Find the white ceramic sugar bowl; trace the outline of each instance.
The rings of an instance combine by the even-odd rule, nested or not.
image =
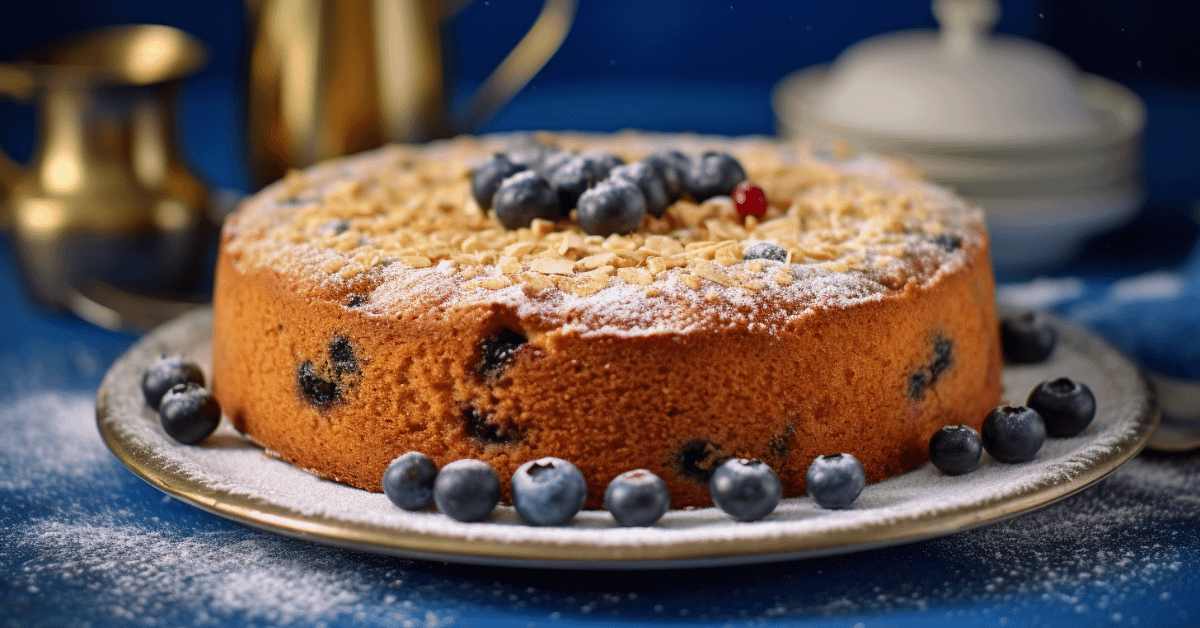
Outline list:
[[[1085,239],[1130,219],[1141,205],[1140,147],[1145,115],[1141,101],[1126,88],[1097,76],[1080,73],[1070,60],[1047,46],[1021,38],[990,33],[1000,14],[996,0],[935,0],[932,7],[941,29],[889,33],[860,42],[843,52],[832,64],[809,67],[785,77],[775,88],[773,99],[780,135],[828,140],[847,140],[860,150],[894,155],[908,159],[939,181],[986,209],[993,242],[993,260],[999,271],[1026,272],[1037,270],[1071,255]]]

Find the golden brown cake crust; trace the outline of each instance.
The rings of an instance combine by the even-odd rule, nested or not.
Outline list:
[[[343,251],[316,236],[295,238],[296,213],[279,198],[309,189],[286,181],[265,191],[226,226],[215,291],[214,390],[235,426],[281,458],[326,477],[378,492],[386,464],[408,450],[422,451],[440,466],[460,458],[477,458],[491,463],[505,483],[520,463],[547,455],[575,462],[589,482],[589,507],[599,507],[607,483],[622,471],[645,467],[667,480],[674,507],[710,505],[705,478],[716,462],[731,457],[763,458],[780,474],[786,496],[803,495],[806,466],[819,454],[853,453],[874,482],[924,463],[930,435],[947,423],[978,426],[1000,395],[1000,359],[986,241],[979,213],[893,169],[878,175],[849,167],[796,184],[786,200],[775,196],[766,222],[815,215],[813,198],[850,198],[846,224],[841,241],[826,242],[826,260],[804,233],[792,234],[789,263],[741,260],[742,244],[762,238],[751,233],[734,242],[738,259],[721,258],[720,246],[668,268],[641,238],[641,260],[618,260],[600,274],[582,261],[598,253],[562,247],[572,268],[573,275],[537,273],[538,248],[513,264],[495,255],[457,261],[432,249],[388,248],[369,227],[350,229],[360,241]],[[709,237],[728,248],[724,224],[712,223],[681,237],[690,210],[728,218],[720,199],[705,206],[677,204],[657,228],[667,238]],[[449,147],[389,149],[426,164],[458,154],[488,155],[493,145],[466,138]],[[895,248],[895,255],[876,255],[861,235],[868,225],[899,219],[894,235],[884,227],[877,249]],[[481,347],[507,338],[513,341],[509,358],[493,369]],[[469,168],[449,171],[432,189],[457,190],[469,182]],[[396,258],[346,274],[334,259],[361,263],[365,253]],[[877,197],[894,209],[898,197],[911,204],[890,214],[863,212],[862,206]],[[750,151],[804,151],[756,140],[736,147]],[[571,226],[527,230],[526,241],[563,235]],[[570,137],[579,143],[625,146],[630,138]],[[279,236],[300,248],[273,256]],[[742,157],[752,180],[758,175],[754,155]],[[328,214],[303,227],[318,235]],[[458,201],[450,210],[470,212],[470,201]],[[408,260],[424,250],[427,263]]]

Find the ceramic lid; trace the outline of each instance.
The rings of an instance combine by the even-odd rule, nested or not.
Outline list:
[[[1080,95],[1080,73],[1070,60],[1048,47],[1025,39],[990,34],[1000,14],[996,0],[934,0],[933,9],[941,31],[913,31],[883,35],[863,41],[844,52],[832,65],[825,85],[815,99],[815,114],[828,124],[848,129],[928,140],[1018,142],[1075,137],[1095,130],[1097,123]]]

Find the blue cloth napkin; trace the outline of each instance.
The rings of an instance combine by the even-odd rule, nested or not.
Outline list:
[[[1138,360],[1150,371],[1186,380],[1200,380],[1200,242],[1196,243],[1185,263],[1178,268],[1157,270],[1139,275],[1112,280],[1073,277],[1043,278],[1023,283],[1000,284],[997,292],[1001,301],[1019,307],[1044,308],[1095,331]]]

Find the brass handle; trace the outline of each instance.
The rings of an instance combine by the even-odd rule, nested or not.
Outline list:
[[[520,91],[549,60],[562,44],[572,24],[577,9],[577,0],[547,0],[534,24],[518,44],[476,91],[456,119],[455,129],[476,130],[499,111],[501,107]]]

